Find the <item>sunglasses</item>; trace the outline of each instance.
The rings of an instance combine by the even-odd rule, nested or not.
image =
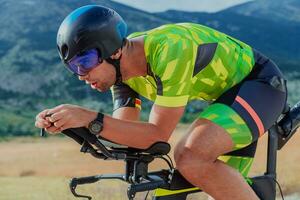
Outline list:
[[[90,49],[92,50],[89,50],[77,55],[67,62],[66,65],[69,70],[76,75],[80,76],[84,76],[88,74],[91,70],[100,64],[103,63],[103,59],[101,58],[100,53],[99,51],[95,49]]]

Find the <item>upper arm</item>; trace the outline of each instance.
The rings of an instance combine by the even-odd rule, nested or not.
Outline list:
[[[157,53],[156,57],[151,59],[152,60],[153,72],[156,80],[157,88],[157,95],[154,103],[161,106],[168,107],[180,107],[186,105],[190,96],[190,89],[192,85],[193,69],[195,57],[194,48],[196,48],[193,42],[183,39],[166,39],[161,44],[159,53]]]
[[[190,96],[190,90],[192,83],[193,69],[195,57],[194,50],[198,48],[194,43],[189,40],[174,38],[167,38],[154,45],[157,50],[152,54],[148,55],[150,56],[152,71],[155,78],[157,87],[156,98],[150,114],[149,122],[155,125],[165,141],[168,140],[171,134],[180,120],[184,112],[184,110]]]
[[[140,110],[139,108],[129,107],[121,107],[115,110],[114,111],[112,117],[113,115],[113,118],[124,120],[138,121],[140,118]]]
[[[151,111],[149,119],[149,123],[154,124],[158,129],[163,139],[163,141],[167,141],[174,130],[184,112],[185,106],[177,107],[167,107],[161,106],[154,104]]]
[[[123,83],[117,85],[115,85],[111,88],[113,99],[113,117],[118,119],[127,120],[131,120],[135,121],[139,120],[140,113],[141,107],[141,101],[138,94],[127,85]]]

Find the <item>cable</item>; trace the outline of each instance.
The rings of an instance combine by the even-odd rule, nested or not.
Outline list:
[[[165,155],[168,157],[171,164],[172,168],[174,168],[173,162],[170,156],[169,155]]]
[[[169,160],[162,156],[156,156],[156,158],[159,158],[164,160],[168,165],[170,169],[173,169],[173,163],[169,161]]]
[[[280,191],[280,192],[282,199],[283,200],[284,200],[284,198],[282,190],[280,185],[278,181],[274,178],[273,179],[276,183],[277,184]]]
[[[144,200],[148,200],[147,199],[149,192],[148,190]]]

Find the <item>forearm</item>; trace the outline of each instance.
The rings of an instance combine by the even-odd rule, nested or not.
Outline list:
[[[103,131],[101,132],[101,136],[105,138],[114,142],[132,147],[144,149],[149,147],[152,144],[158,141],[167,141],[169,134],[163,133],[159,128],[159,127],[154,124],[149,123],[145,122],[131,121],[116,119],[106,115],[104,118],[104,123],[103,127],[104,127]]]
[[[113,142],[125,145],[132,147],[146,149],[154,143],[160,141],[167,142],[171,134],[174,130],[178,122],[184,111],[184,107],[172,108],[163,107],[155,105],[152,108],[149,118],[149,123],[145,122],[133,121],[138,116],[135,114],[131,115],[132,119],[128,120],[125,118],[118,119],[105,115],[103,122],[103,129],[100,134],[104,138]],[[89,114],[95,119],[97,115],[96,111]]]

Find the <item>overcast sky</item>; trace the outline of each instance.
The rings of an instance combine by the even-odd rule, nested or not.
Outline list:
[[[126,4],[132,7],[138,8],[150,12],[155,12],[164,11],[170,9],[182,10],[189,11],[198,11],[215,12],[229,7],[235,5],[243,3],[248,1],[250,0],[113,0],[120,3]]]

